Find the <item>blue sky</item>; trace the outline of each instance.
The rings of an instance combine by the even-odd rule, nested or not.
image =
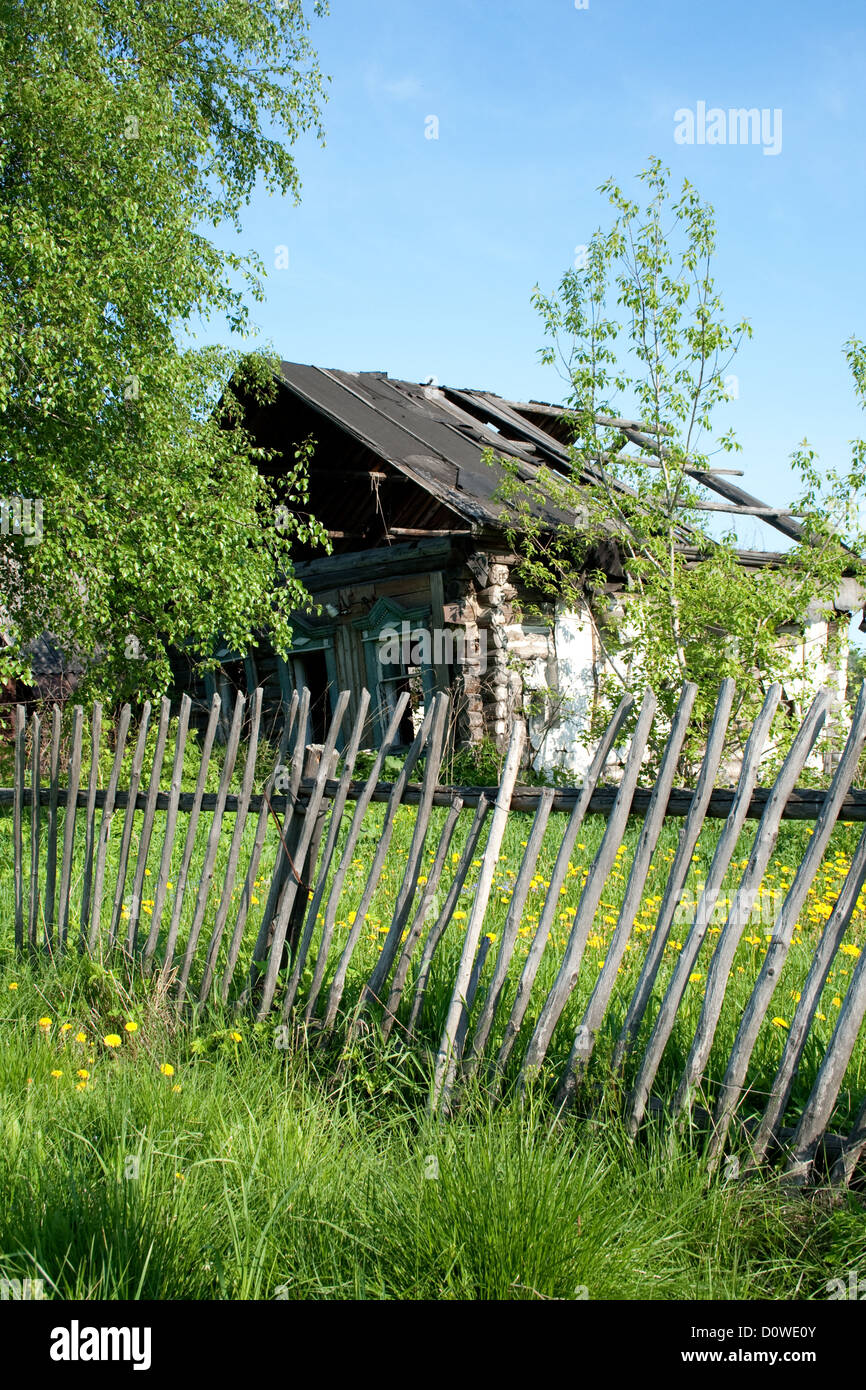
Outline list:
[[[261,193],[254,198],[234,247],[259,251],[269,269],[265,304],[253,307],[259,341],[271,343],[285,359],[484,388],[515,398],[562,399],[560,378],[537,362],[543,332],[529,300],[534,283],[553,290],[581,244],[613,215],[597,187],[611,174],[627,189],[650,155],[660,155],[678,181],[686,175],[717,210],[719,250],[715,273],[730,320],[749,317],[755,334],[736,360],[739,395],[717,422],[737,430],[746,487],[778,504],[793,495],[789,453],[806,436],[828,466],[847,463],[850,438],[866,431],[841,348],[851,333],[866,336],[866,11],[861,0],[733,0],[708,6],[695,0],[590,0],[586,10],[567,0],[332,0],[329,18],[312,22],[323,70],[331,77],[324,148],[307,139],[295,149],[303,183],[301,205]],[[677,144],[674,113],[704,101],[708,107],[782,110],[781,151],[768,156],[759,145]],[[740,530],[742,541],[776,548],[774,533],[755,521]],[[288,247],[288,269],[273,268],[278,246]],[[425,138],[431,115],[438,119],[438,139]]]

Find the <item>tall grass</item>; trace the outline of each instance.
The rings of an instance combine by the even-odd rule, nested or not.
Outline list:
[[[467,1095],[457,1117],[440,1127],[425,1112],[429,1059],[409,1056],[397,1041],[370,1049],[366,1070],[275,1048],[273,1032],[207,1014],[195,1026],[177,1024],[158,987],[69,961],[56,971],[28,967],[6,955],[0,962],[0,1222],[0,1277],[43,1278],[48,1297],[95,1299],[682,1299],[825,1298],[826,1280],[854,1266],[862,1241],[862,1213],[854,1196],[841,1208],[826,1208],[765,1181],[732,1185],[708,1176],[700,1154],[668,1128],[630,1144],[615,1117],[557,1119],[536,1094],[495,1106],[477,1089]],[[117,1033],[119,1048],[101,1041]]]

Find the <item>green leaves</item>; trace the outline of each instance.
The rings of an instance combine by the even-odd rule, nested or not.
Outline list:
[[[208,654],[217,638],[238,646],[264,627],[286,642],[289,612],[306,601],[290,565],[297,523],[274,529],[275,492],[258,472],[229,379],[253,401],[273,390],[273,362],[215,348],[180,347],[179,332],[217,312],[243,332],[263,268],[258,255],[222,251],[208,238],[208,224],[237,220],[259,177],[272,190],[297,196],[300,185],[290,146],[301,130],[318,129],[321,80],[301,4],[290,0],[160,0],[143,7],[130,0],[38,0],[29,6],[0,0],[0,495],[43,499],[45,529],[41,543],[27,548],[13,535],[0,538],[6,633],[5,673],[23,669],[22,647],[47,628],[71,648],[99,656],[89,667],[90,693],[135,696],[166,688],[168,644]],[[288,450],[289,491],[302,490],[308,447]],[[305,544],[322,542],[322,530],[306,518],[300,532]]]
[[[628,198],[612,179],[601,186],[616,214],[612,228],[594,233],[580,267],[568,269],[555,295],[532,292],[547,337],[541,360],[561,367],[572,429],[571,466],[567,474],[541,468],[527,484],[513,458],[498,459],[506,475],[500,497],[509,504],[509,541],[522,557],[522,578],[542,602],[590,612],[598,654],[596,721],[602,727],[623,690],[652,686],[670,719],[684,679],[700,687],[683,771],[693,772],[701,758],[720,680],[732,675],[740,690],[740,706],[731,733],[731,752],[737,752],[739,730],[752,724],[770,680],[781,679],[793,690],[792,707],[778,716],[778,755],[797,722],[796,703],[806,695],[802,655],[779,630],[799,628],[824,605],[831,619],[843,576],[864,573],[858,554],[866,553],[866,508],[855,541],[850,499],[866,486],[866,443],[855,444],[853,466],[844,478],[817,466],[807,445],[793,459],[805,486],[796,510],[806,517],[806,537],[771,568],[746,569],[739,560],[735,533],[716,540],[704,531],[700,492],[689,470],[710,466],[711,455],[740,448],[731,430],[713,437],[714,409],[728,399],[726,375],[741,341],[752,334],[746,319],[729,326],[711,273],[716,234],[714,213],[687,180],[676,195],[661,161],[654,158],[638,176],[646,194],[646,206]],[[598,569],[598,556],[613,543],[628,580],[614,607]],[[858,394],[866,405],[866,345],[854,338],[845,346]],[[539,519],[539,499],[574,518],[555,528]],[[809,650],[810,667],[833,657],[832,621],[822,648]],[[637,432],[603,420],[626,413],[642,422]],[[652,754],[660,757],[666,720],[661,719]]]

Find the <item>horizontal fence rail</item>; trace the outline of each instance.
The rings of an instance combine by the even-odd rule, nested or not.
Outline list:
[[[307,745],[311,694],[294,693],[277,748],[261,739],[262,691],[238,696],[224,744],[217,741],[224,710],[215,696],[203,734],[192,735],[188,697],[173,720],[168,700],[144,707],[135,726],[129,705],[109,730],[97,705],[88,720],[77,706],[66,734],[56,706],[47,722],[16,707],[13,787],[0,789],[0,809],[12,816],[12,860],[0,873],[12,889],[15,947],[52,956],[70,950],[135,959],[162,977],[178,1010],[218,1000],[318,1046],[338,1042],[343,1062],[370,1032],[431,1057],[431,1109],[445,1116],[474,1077],[494,1093],[541,1084],[559,1109],[618,1103],[633,1134],[654,1115],[704,1128],[713,1165],[741,1154],[744,1172],[780,1160],[790,1182],[851,1182],[866,1149],[866,1061],[860,1051],[866,1007],[866,954],[851,940],[852,922],[864,907],[866,832],[850,857],[835,850],[833,901],[814,902],[838,823],[866,821],[866,792],[852,786],[866,741],[866,686],[861,692],[832,782],[825,790],[797,786],[831,708],[829,692],[819,691],[771,788],[756,786],[782,689],[771,686],[749,737],[735,788],[715,786],[736,691],[728,680],[722,685],[695,788],[672,786],[697,691],[685,685],[653,788],[636,786],[657,711],[654,695],[624,698],[596,747],[581,787],[552,789],[519,785],[526,730],[516,723],[497,787],[446,787],[440,780],[448,736],[449,697],[438,693],[420,715],[409,750],[397,748],[410,697],[402,693],[364,778],[356,772],[371,699],[365,691],[350,720],[348,691],[339,695],[322,745]],[[796,865],[787,866],[780,888],[766,889],[783,822],[812,821]],[[619,785],[600,785],[609,754],[635,715]],[[589,817],[604,817],[600,841],[587,852]],[[401,759],[395,781],[384,780],[385,760]],[[821,1005],[835,989],[833,1020]]]

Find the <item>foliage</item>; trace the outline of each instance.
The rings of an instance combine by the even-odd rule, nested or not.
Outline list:
[[[542,467],[531,482],[522,477],[515,459],[499,458],[507,476],[500,495],[510,504],[509,539],[522,555],[521,576],[541,601],[590,614],[605,662],[594,728],[606,722],[624,690],[639,691],[651,684],[669,721],[685,679],[696,682],[698,693],[683,770],[692,772],[700,759],[721,679],[736,679],[740,701],[732,721],[729,752],[736,752],[773,679],[787,680],[793,695],[776,720],[777,750],[780,755],[802,715],[795,667],[779,629],[801,628],[808,609],[831,604],[844,573],[862,573],[862,565],[846,547],[810,453],[804,449],[793,457],[805,487],[796,509],[806,517],[806,537],[772,567],[747,571],[738,559],[735,531],[713,539],[702,524],[701,497],[692,473],[711,467],[711,458],[740,448],[731,432],[711,438],[713,411],[727,399],[727,372],[740,343],[752,333],[747,321],[729,325],[711,272],[716,243],[714,215],[687,180],[675,196],[666,169],[655,158],[639,176],[648,194],[645,208],[628,199],[612,180],[602,186],[616,213],[612,228],[591,237],[584,269],[569,269],[555,295],[533,294],[549,341],[540,358],[563,371],[573,432],[569,472]],[[866,445],[859,444],[851,475],[831,482],[839,498],[866,474]],[[608,592],[604,562],[618,558],[627,576],[627,588],[615,597]],[[859,396],[863,398],[866,356],[862,345],[851,343],[848,352]],[[641,430],[624,433],[620,402],[630,400]],[[553,524],[540,513],[539,501],[559,512],[562,521]],[[650,748],[657,762],[663,744],[658,740]]]
[[[0,677],[27,676],[26,643],[47,629],[90,657],[88,693],[133,696],[166,689],[170,643],[210,656],[217,640],[243,650],[257,630],[270,629],[279,648],[287,643],[289,613],[306,599],[292,572],[292,544],[326,540],[320,527],[306,515],[309,441],[285,462],[287,478],[276,525],[276,496],[255,465],[262,460],[240,422],[239,394],[262,400],[276,389],[270,360],[195,343],[196,324],[218,313],[241,335],[248,325],[248,298],[262,299],[260,257],[220,248],[211,231],[226,222],[239,233],[241,213],[259,179],[271,193],[298,195],[300,184],[290,146],[302,130],[319,128],[321,80],[299,0],[72,0],[2,1],[0,67],[0,497],[30,500],[32,535],[3,535],[0,545],[6,649]],[[41,538],[35,525],[35,503],[42,506]]]

